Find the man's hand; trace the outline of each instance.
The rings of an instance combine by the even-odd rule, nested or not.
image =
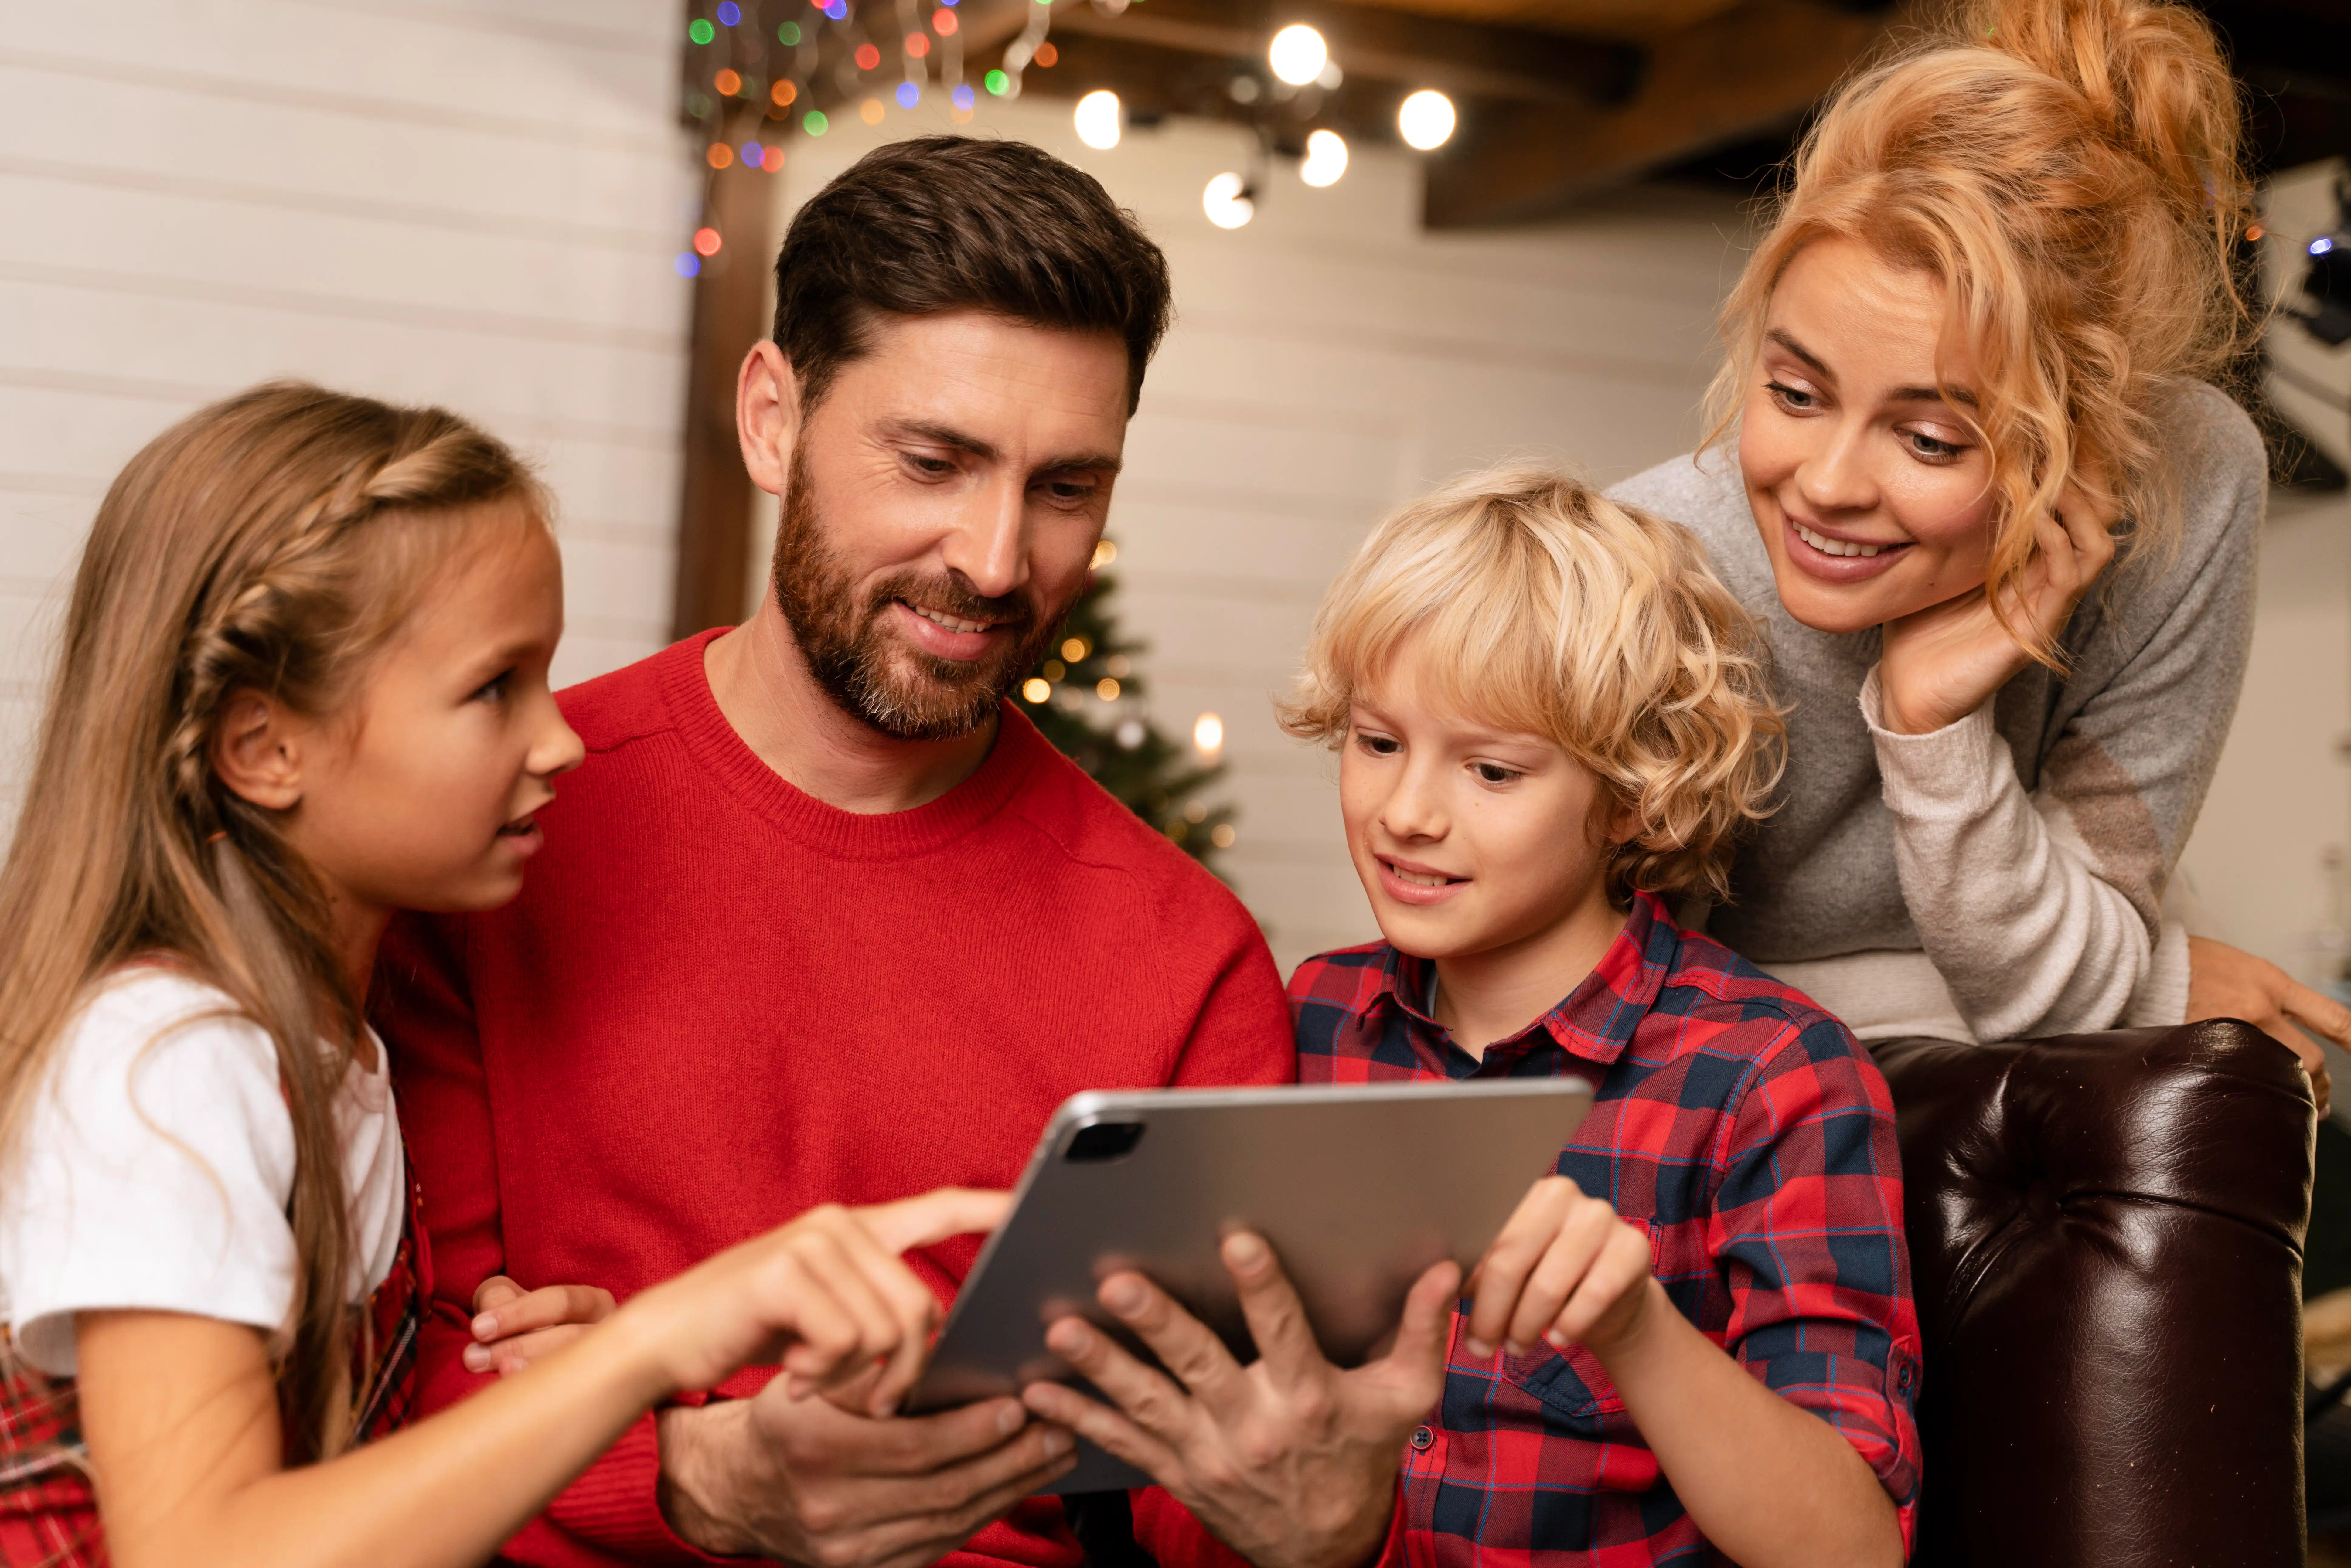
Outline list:
[[[2189,937],[2190,977],[2187,1021],[2231,1017],[2252,1024],[2294,1051],[2310,1076],[2319,1116],[2329,1114],[2331,1086],[2324,1052],[2296,1024],[2304,1025],[2346,1049],[2351,1049],[2351,1009],[2294,981],[2274,964],[2214,940]]]
[[[1583,1343],[1605,1362],[1611,1349],[1637,1336],[1651,1300],[1652,1260],[1647,1239],[1640,1230],[1620,1219],[1607,1201],[1585,1195],[1566,1176],[1550,1176],[1535,1183],[1471,1275],[1468,1290],[1473,1301],[1465,1328],[1465,1346],[1474,1356],[1490,1356],[1497,1343],[1521,1355],[1531,1354],[1539,1341],[1563,1352],[1570,1344]]]
[[[475,1343],[465,1347],[461,1360],[469,1372],[511,1375],[562,1347],[615,1312],[614,1297],[604,1289],[584,1286],[552,1286],[528,1292],[514,1280],[499,1274],[483,1281],[472,1301],[476,1314],[470,1326]]]
[[[1140,1337],[1175,1377],[1150,1369],[1080,1318],[1061,1319],[1048,1330],[1047,1346],[1118,1405],[1114,1410],[1059,1385],[1040,1382],[1023,1392],[1030,1408],[1149,1473],[1218,1538],[1259,1568],[1356,1568],[1377,1553],[1389,1528],[1405,1437],[1437,1404],[1443,1389],[1451,1303],[1461,1275],[1449,1260],[1424,1273],[1407,1298],[1394,1348],[1383,1360],[1343,1373],[1323,1358],[1293,1290],[1263,1239],[1245,1232],[1228,1237],[1223,1250],[1260,1357],[1242,1368],[1216,1336],[1138,1272],[1114,1272],[1099,1288],[1101,1304]]]
[[[1074,1466],[1074,1444],[1067,1433],[1030,1419],[1018,1400],[997,1399],[932,1416],[872,1418],[845,1412],[820,1396],[791,1398],[780,1376],[756,1397],[661,1413],[661,1506],[677,1534],[704,1551],[724,1555],[758,1555],[807,1568],[919,1568],[935,1561]]]

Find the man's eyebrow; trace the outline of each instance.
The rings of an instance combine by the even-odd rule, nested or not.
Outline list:
[[[992,461],[1001,455],[992,444],[946,425],[922,421],[901,421],[891,424],[888,434],[898,438],[928,441]],[[1115,474],[1121,470],[1123,460],[1117,453],[1082,452],[1052,456],[1036,465],[1034,473],[1047,473],[1096,470]]]
[[[945,425],[918,421],[894,422],[888,429],[893,436],[928,441],[987,459],[995,459],[998,455],[996,448],[989,444]]]
[[[1085,471],[1102,471],[1114,476],[1122,470],[1123,457],[1117,453],[1081,453],[1050,458],[1038,465],[1034,472],[1043,474]]]

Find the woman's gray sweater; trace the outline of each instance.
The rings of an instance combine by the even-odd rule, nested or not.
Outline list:
[[[1764,627],[1778,698],[1789,707],[1789,764],[1775,811],[1735,862],[1732,902],[1709,913],[1708,929],[1745,956],[1808,991],[1865,1038],[1919,1032],[1991,1040],[2179,1019],[2188,993],[2185,931],[2162,915],[2167,883],[2204,798],[2239,696],[2251,635],[2256,549],[2267,494],[2265,455],[2250,418],[2220,391],[2198,383],[2171,399],[2159,427],[2179,484],[2182,531],[2176,552],[2126,550],[2065,626],[2066,675],[2031,664],[1975,715],[1930,736],[1896,736],[1875,723],[1880,632],[1825,633],[1799,624],[1782,609],[1731,450],[1677,458],[1614,486],[1612,497],[1687,526],[1704,543],[1716,571]]]

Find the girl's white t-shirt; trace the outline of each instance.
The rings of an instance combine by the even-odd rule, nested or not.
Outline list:
[[[141,966],[108,980],[68,1026],[0,1181],[0,1310],[24,1358],[40,1373],[60,1378],[76,1373],[75,1312],[110,1309],[172,1311],[246,1324],[268,1333],[274,1354],[288,1346],[298,1250],[287,1214],[295,1166],[294,1134],[271,1040],[214,988],[168,968]],[[406,1216],[404,1163],[384,1052],[376,1040],[372,1071],[353,1064],[335,1109],[353,1227],[350,1300],[364,1302],[394,1263]]]

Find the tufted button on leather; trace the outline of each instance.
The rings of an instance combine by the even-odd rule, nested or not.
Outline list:
[[[1426,1450],[1431,1447],[1434,1441],[1434,1434],[1429,1427],[1423,1425],[1416,1427],[1412,1434],[1410,1439],[1411,1446],[1416,1450]]]

